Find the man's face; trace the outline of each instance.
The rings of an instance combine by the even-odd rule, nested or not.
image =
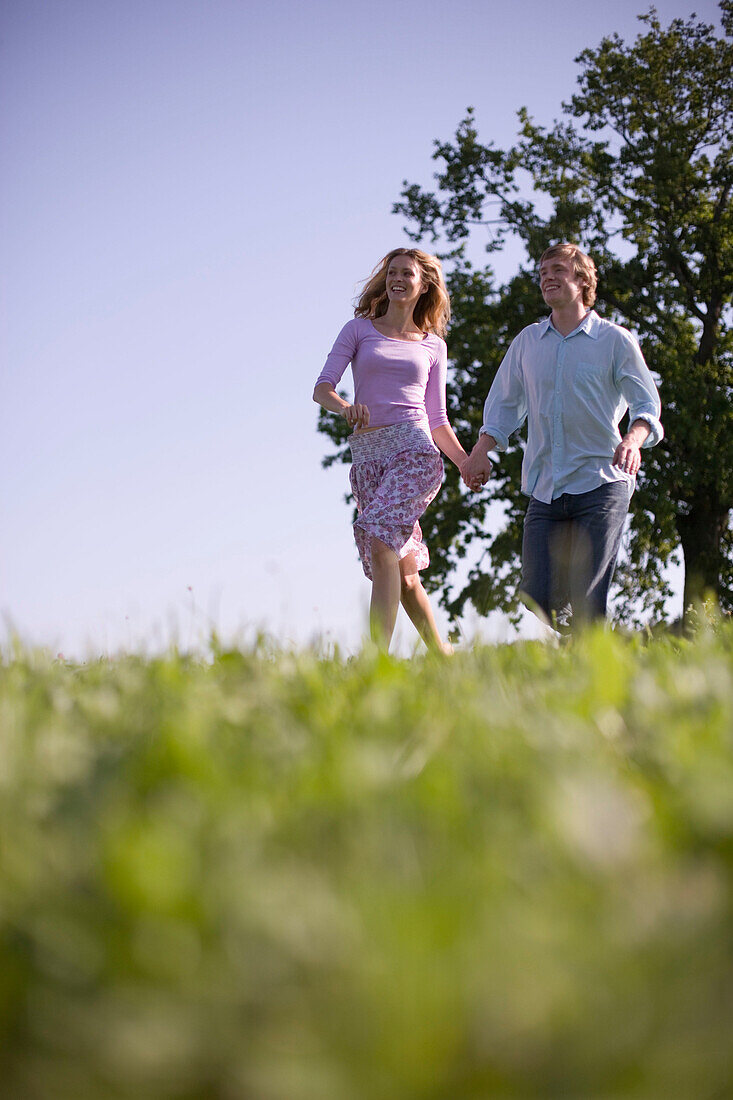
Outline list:
[[[560,308],[572,305],[578,300],[582,305],[582,297],[585,283],[582,277],[576,276],[572,259],[560,256],[555,256],[543,261],[540,267],[540,288],[544,299],[547,305],[552,308]]]

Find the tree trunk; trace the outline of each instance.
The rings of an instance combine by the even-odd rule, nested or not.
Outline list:
[[[722,566],[722,539],[729,517],[729,508],[721,501],[719,473],[712,472],[714,484],[698,485],[687,513],[678,514],[676,524],[684,555],[685,575],[683,601],[683,622],[691,607],[711,596],[720,607]],[[697,367],[702,370],[704,379],[706,368],[714,359],[719,342],[722,299],[719,295],[708,302],[700,342],[695,359]],[[701,395],[700,408],[711,408],[716,394],[712,392]]]
[[[683,617],[691,606],[708,596],[712,596],[719,605],[722,565],[721,540],[728,518],[728,511],[721,506],[718,493],[712,491],[706,493],[702,491],[693,499],[689,512],[678,515],[676,523],[683,550],[685,570],[683,605]]]

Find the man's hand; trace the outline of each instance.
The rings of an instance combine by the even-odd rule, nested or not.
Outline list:
[[[636,420],[615,450],[612,463],[632,476],[636,475],[641,465],[641,458],[640,449],[650,432],[650,426],[644,420]]]
[[[485,449],[480,440],[460,469],[462,479],[468,488],[473,491],[477,491],[484,486],[491,473],[492,466]]]
[[[617,447],[613,459],[613,464],[634,477],[637,473],[641,464],[641,458],[639,445],[632,442],[628,442],[625,438]]]

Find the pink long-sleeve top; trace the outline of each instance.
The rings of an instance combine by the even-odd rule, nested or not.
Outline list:
[[[368,318],[355,318],[342,327],[315,385],[326,382],[336,388],[350,362],[354,384],[354,403],[367,405],[370,412],[370,427],[385,426],[406,422],[422,424],[431,430],[449,423],[446,411],[446,383],[447,351],[445,341],[433,333],[426,335],[422,341],[409,341],[386,337],[377,330]]]

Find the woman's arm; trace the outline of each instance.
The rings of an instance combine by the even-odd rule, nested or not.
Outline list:
[[[356,320],[352,320],[343,327],[334,344],[314,388],[313,399],[325,409],[343,417],[352,428],[363,428],[369,425],[369,409],[365,404],[351,405],[339,396],[335,389],[349,363],[353,361],[358,347],[358,330]]]
[[[447,424],[434,428],[431,433],[434,442],[447,457],[461,470],[463,465],[469,457],[457,438],[451,426]]]
[[[431,428],[431,434],[434,442],[447,457],[461,470],[468,456],[458,440],[448,421],[446,406],[447,349],[445,343],[441,338],[436,360],[431,367],[426,385],[425,400],[426,411]]]
[[[364,404],[350,404],[338,395],[333,386],[327,382],[321,382],[316,385],[313,395],[313,400],[319,404],[325,409],[343,417],[351,428],[363,428],[369,426],[369,408]]]

